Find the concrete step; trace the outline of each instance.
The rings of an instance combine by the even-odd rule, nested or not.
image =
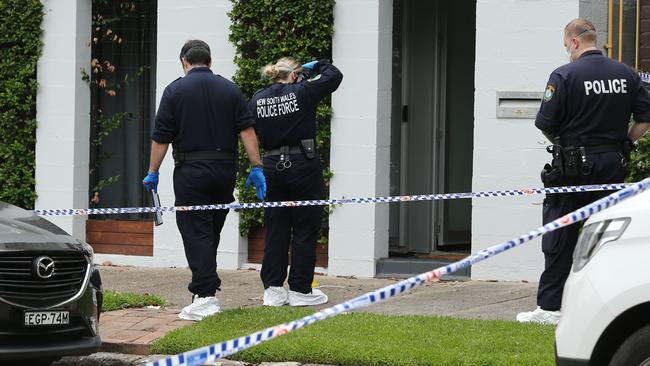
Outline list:
[[[407,278],[445,266],[453,262],[452,260],[440,259],[420,258],[400,257],[398,258],[386,258],[380,259],[377,263],[376,278]],[[452,274],[443,276],[441,280],[447,280],[460,281],[469,280],[471,276],[470,268],[465,268]]]

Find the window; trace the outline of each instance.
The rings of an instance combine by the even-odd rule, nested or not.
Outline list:
[[[149,205],[149,199],[140,182],[148,167],[150,144],[150,133],[155,113],[156,26],[157,2],[144,0],[132,1],[93,0],[93,25],[91,42],[92,68],[85,78],[91,88],[90,195],[90,207],[128,207]],[[94,235],[97,226],[109,231],[112,225],[96,225],[90,222],[87,229],[89,242],[97,245],[96,251],[113,253],[126,251],[108,247],[135,241],[117,235]],[[92,216],[91,220],[150,221],[151,215]],[[141,222],[129,230],[135,234],[145,229],[148,239],[141,238],[132,245],[152,245],[152,230]],[[127,223],[121,222],[120,227],[122,231]],[[108,240],[108,236],[115,240]]]

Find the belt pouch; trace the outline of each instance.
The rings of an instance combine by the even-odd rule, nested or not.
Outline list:
[[[563,155],[564,175],[567,177],[577,177],[582,175],[582,158],[580,150],[578,147],[567,147],[563,149]]]
[[[545,165],[541,172],[541,180],[545,188],[560,186],[562,174],[559,168],[553,167],[549,164],[545,164]]]
[[[315,157],[316,153],[315,144],[315,140],[313,139],[306,139],[300,141],[300,146],[304,154],[308,159],[312,159]]]
[[[555,166],[551,166],[551,164],[545,164],[545,165],[541,172],[541,179],[545,188],[556,187],[561,185],[563,176],[561,171],[559,167]],[[547,193],[544,202],[546,205],[555,206],[557,203],[559,198],[558,194]]]

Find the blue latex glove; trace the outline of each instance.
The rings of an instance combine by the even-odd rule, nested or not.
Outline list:
[[[157,172],[149,172],[142,182],[145,189],[149,191],[154,190],[152,191],[157,192],[157,188],[159,181],[159,173]]]
[[[257,198],[264,201],[266,194],[266,180],[261,167],[257,166],[253,167],[246,181],[245,187],[248,188],[253,184],[255,186]]]
[[[313,69],[315,65],[318,61],[317,60],[313,60],[313,61],[306,63],[302,65],[302,68],[306,69],[313,70]]]

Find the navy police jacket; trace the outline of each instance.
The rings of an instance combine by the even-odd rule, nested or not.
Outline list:
[[[255,94],[249,103],[249,107],[256,120],[256,131],[260,140],[262,148],[267,150],[278,148],[282,146],[295,146],[303,139],[314,139],[316,135],[316,109],[319,102],[337,89],[341,82],[343,77],[342,73],[334,66],[324,61],[319,61],[314,66],[314,70],[317,76],[307,80],[292,84],[275,83]]]
[[[155,124],[151,139],[159,143],[171,143],[175,151],[182,152],[205,151],[212,151],[217,150],[231,152],[237,151],[237,134],[241,131],[255,125],[254,120],[247,107],[246,100],[238,87],[230,81],[214,73],[207,67],[197,67],[190,70],[186,76],[178,79],[165,88],[155,120]]]
[[[558,68],[550,76],[535,123],[537,128],[554,136],[560,136],[561,145],[582,146],[623,142],[627,139],[628,125],[632,114],[637,122],[650,122],[650,96],[644,87],[637,72],[630,67],[605,56],[599,51],[586,51],[575,61]]]

